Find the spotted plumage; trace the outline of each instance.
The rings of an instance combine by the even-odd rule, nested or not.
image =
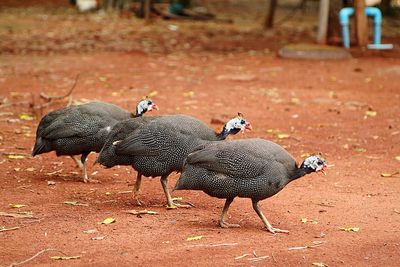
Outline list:
[[[36,139],[32,154],[33,156],[51,151],[55,151],[57,156],[66,155],[72,156],[77,155],[81,155],[81,162],[83,165],[83,179],[85,183],[89,180],[87,176],[85,163],[88,155],[91,151],[99,152],[104,144],[106,137],[110,133],[112,128],[117,122],[130,118],[140,116],[147,111],[158,107],[148,99],[139,102],[137,109],[140,107],[141,113],[133,114],[112,104],[97,101],[84,104],[71,106],[53,111],[44,116],[39,123],[36,134]]]
[[[174,206],[167,187],[167,177],[171,172],[182,170],[184,160],[189,153],[197,146],[206,142],[211,141],[223,140],[230,134],[234,134],[246,128],[250,128],[250,124],[240,116],[233,119],[228,122],[220,133],[215,132],[202,122],[192,117],[184,115],[167,115],[165,116],[156,116],[133,121],[127,120],[117,124],[109,135],[108,139],[98,157],[97,162],[107,167],[112,167],[116,165],[132,165],[134,169],[138,171],[138,178],[135,188],[135,194],[136,200],[140,185],[141,175],[152,177],[161,176],[161,181],[169,206]]]
[[[261,139],[248,139],[244,140],[240,140],[221,142],[212,142],[199,146],[191,153],[188,156],[179,179],[175,186],[175,190],[180,190],[184,189],[193,190],[202,190],[210,196],[227,199],[220,221],[221,226],[227,225],[224,221],[224,217],[231,203],[235,197],[252,198],[253,207],[264,223],[267,229],[272,232],[279,232],[280,230],[272,227],[259,209],[258,205],[258,201],[268,198],[274,195],[284,188],[288,183],[309,173],[317,171],[322,171],[326,165],[325,161],[318,156],[313,155],[306,159],[299,168],[294,158],[284,149],[280,146],[272,142]]]

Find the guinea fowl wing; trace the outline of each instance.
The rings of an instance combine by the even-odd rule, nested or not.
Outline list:
[[[260,139],[249,139],[245,140],[241,140],[222,142],[212,142],[199,147],[200,151],[195,149],[187,158],[187,163],[195,166],[204,168],[208,170],[227,175],[233,178],[242,179],[257,177],[263,174],[271,176],[276,176],[287,175],[295,165],[294,159],[284,150],[272,142],[267,142]]]
[[[182,144],[187,144],[190,142],[191,136],[177,129],[171,124],[155,121],[140,127],[116,145],[116,153],[122,155],[151,156],[157,156],[159,160],[166,160],[177,151]]]

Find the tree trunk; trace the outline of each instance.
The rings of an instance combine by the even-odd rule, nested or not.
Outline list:
[[[341,30],[341,26],[339,22],[339,12],[343,6],[343,1],[341,0],[330,0],[329,3],[329,10],[328,27],[328,31],[327,35],[328,43],[336,44],[341,42],[341,36],[342,32]]]
[[[366,46],[368,42],[368,30],[367,17],[365,14],[365,1],[363,0],[355,0],[354,2],[355,16],[355,20],[356,32],[357,42],[358,46]]]
[[[264,29],[268,29],[273,27],[273,24],[275,12],[277,4],[277,0],[268,0],[267,7],[266,17],[264,23]]]
[[[329,0],[321,0],[319,4],[319,21],[318,25],[317,42],[321,44],[326,44],[327,42],[328,19],[329,17]]]

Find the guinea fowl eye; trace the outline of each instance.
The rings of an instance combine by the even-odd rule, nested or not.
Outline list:
[[[150,105],[153,103],[150,101],[149,100],[147,104]]]
[[[246,124],[245,120],[241,120],[240,123],[242,124]]]

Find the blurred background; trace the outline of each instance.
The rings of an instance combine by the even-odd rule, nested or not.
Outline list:
[[[83,53],[94,51],[110,51],[156,53],[193,52],[209,51],[263,53],[270,53],[289,43],[315,43],[320,21],[319,12],[323,1],[307,0],[228,0],[214,1],[210,0],[160,1],[102,0],[1,0],[0,5],[0,54],[47,53],[64,53],[68,52]],[[374,1],[383,13],[382,34],[382,43],[400,44],[399,0]],[[351,1],[328,1],[330,6],[329,26],[324,43],[342,47],[341,30],[336,14],[341,7],[353,5]],[[355,43],[354,22],[350,24],[352,48]],[[372,20],[369,20],[369,38],[372,38]]]

